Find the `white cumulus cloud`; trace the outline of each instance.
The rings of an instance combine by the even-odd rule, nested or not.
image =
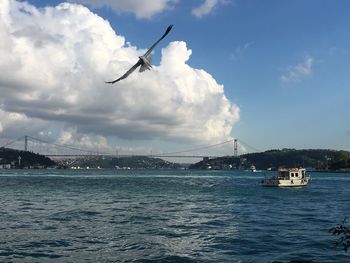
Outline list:
[[[70,2],[81,3],[88,6],[95,8],[99,8],[105,6],[112,8],[115,12],[120,13],[130,13],[134,14],[138,18],[150,18],[157,14],[161,13],[172,8],[172,7],[178,0],[154,0],[150,1],[138,0],[70,0]]]
[[[228,3],[228,0],[204,0],[204,1],[201,5],[197,7],[192,10],[192,14],[197,17],[200,18],[211,13],[217,5],[226,4]]]
[[[306,56],[303,62],[293,66],[289,66],[287,71],[281,76],[281,80],[284,82],[299,81],[303,78],[312,74],[312,68],[314,63],[314,59],[310,56]]]
[[[82,149],[94,149],[95,151],[112,152],[113,152],[113,150],[110,145],[109,146],[107,140],[104,136],[98,135],[94,136],[83,134],[78,133],[76,128],[74,128],[70,127],[70,128],[63,129],[58,136],[57,141],[58,145],[73,145]]]
[[[107,142],[102,139],[110,136],[132,139],[159,139],[172,141],[209,142],[223,141],[230,137],[232,128],[239,119],[239,108],[228,100],[224,93],[224,87],[203,69],[195,69],[187,64],[192,52],[187,46],[185,42],[179,41],[172,42],[162,49],[161,63],[150,71],[140,73],[136,71],[126,79],[114,85],[108,85],[103,82],[118,77],[137,61],[138,57],[144,50],[126,44],[125,37],[119,35],[113,30],[108,22],[81,5],[64,3],[57,6],[39,9],[27,3],[13,0],[0,0],[0,111],[2,135],[17,127],[18,131],[23,132],[19,128],[24,126],[39,132],[48,127],[66,127],[61,131],[53,134],[60,134],[58,140],[62,142],[85,141],[88,146],[93,144],[83,135],[92,135],[101,147],[105,147]]]
[[[27,117],[25,114],[21,113],[6,111],[0,108],[0,139],[13,138],[18,138],[26,134],[32,134],[38,131],[47,127],[46,122],[42,120],[34,118]],[[4,142],[0,140],[0,146]],[[1,87],[0,90],[1,92]]]

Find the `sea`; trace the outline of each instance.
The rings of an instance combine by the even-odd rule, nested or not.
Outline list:
[[[350,253],[335,245],[336,237],[329,233],[329,229],[343,222],[344,218],[350,216],[350,174],[342,173],[311,173],[312,180],[309,185],[303,188],[280,189],[261,186],[261,180],[273,172],[217,171],[170,170],[104,170],[0,170],[0,262],[269,262],[289,262],[293,260],[307,260],[315,262],[350,262]]]

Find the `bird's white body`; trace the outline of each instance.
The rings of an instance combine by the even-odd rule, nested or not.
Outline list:
[[[148,57],[143,56],[139,56],[139,58],[142,62],[141,65],[140,72],[142,72],[146,70],[150,70],[152,67],[150,60],[151,59],[146,58]]]
[[[151,61],[151,53],[152,51],[155,47],[170,31],[173,26],[174,25],[169,25],[164,34],[162,35],[160,39],[159,39],[149,48],[145,54],[139,57],[139,59],[136,64],[131,67],[126,73],[119,78],[113,81],[111,81],[105,82],[112,84],[117,82],[128,77],[131,73],[135,71],[137,67],[141,66],[139,71],[142,72],[146,70],[150,70],[152,68]]]

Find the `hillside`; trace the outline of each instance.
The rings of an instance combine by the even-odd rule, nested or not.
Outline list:
[[[218,170],[227,169],[249,169],[253,164],[258,171],[267,169],[276,170],[280,167],[304,167],[315,170],[350,171],[350,161],[349,152],[336,150],[316,150],[312,149],[306,150],[283,149],[281,150],[271,150],[259,153],[255,153],[245,154],[238,157],[229,156],[204,160],[189,166],[190,169],[214,169]],[[62,163],[57,163],[46,157],[35,153],[4,148],[0,148],[0,167],[15,168],[37,168],[54,167],[57,165],[60,167],[69,167],[73,166],[77,167],[125,169],[179,169],[184,167],[179,164],[166,161],[159,158],[152,158],[144,156],[124,157],[98,157],[94,159],[75,159],[71,165],[63,165],[67,161],[62,161]]]
[[[55,162],[48,158],[42,155],[37,154],[27,151],[22,151],[5,148],[0,148],[0,165],[3,166],[9,166],[12,168],[43,168],[48,167],[55,166]]]
[[[275,170],[281,167],[306,167],[318,170],[334,170],[334,171],[350,169],[350,164],[349,153],[345,151],[329,150],[306,150],[285,149],[281,150],[271,150],[259,153],[253,153],[241,155],[240,157],[227,156],[214,159],[204,160],[190,166],[190,169],[249,169],[252,164],[259,170],[263,170],[270,169]]]
[[[85,159],[77,160],[74,165],[76,167],[78,166],[82,168],[99,168],[120,169],[178,169],[182,167],[178,164],[166,161],[159,158],[154,158],[143,156],[121,157],[106,157],[98,157],[94,159]]]

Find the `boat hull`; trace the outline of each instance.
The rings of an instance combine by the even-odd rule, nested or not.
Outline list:
[[[264,186],[271,187],[301,187],[305,186],[309,183],[310,179],[311,178],[295,179],[287,179],[271,178],[267,178],[262,181],[262,185]]]

